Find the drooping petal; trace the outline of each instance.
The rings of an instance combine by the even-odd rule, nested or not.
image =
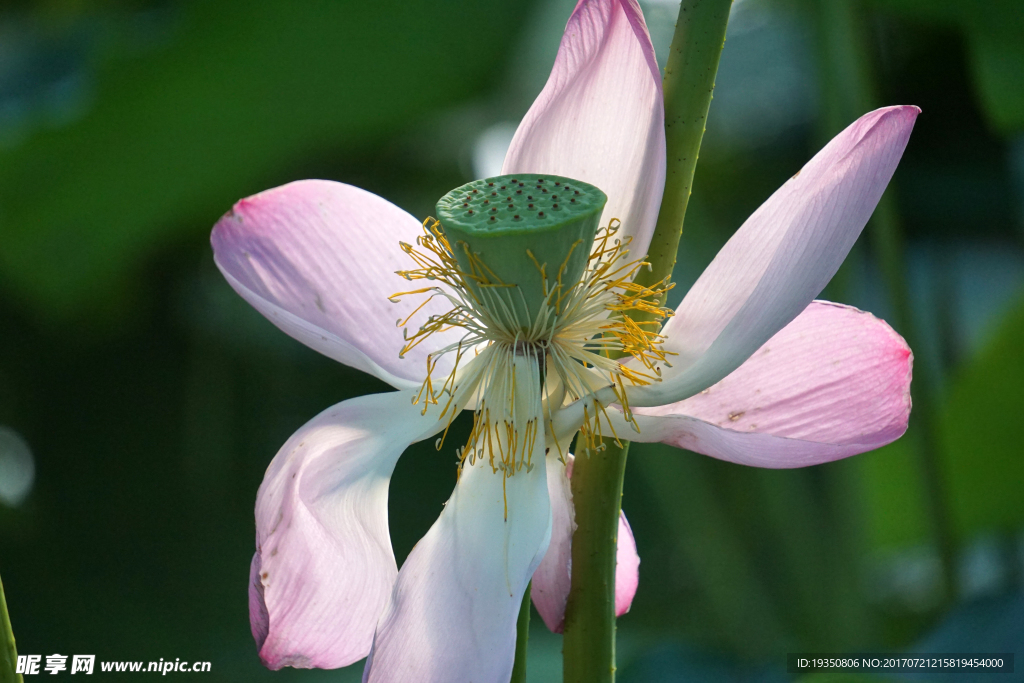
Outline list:
[[[552,525],[550,542],[543,558],[533,575],[531,590],[532,602],[547,626],[552,632],[562,633],[566,604],[570,588],[571,548],[572,535],[576,528],[569,478],[565,467],[555,454],[549,453],[547,459],[547,483],[552,515]]]
[[[851,307],[817,300],[725,379],[692,398],[664,406],[633,409],[641,434],[630,433],[631,440],[662,442],[740,464],[773,468],[786,468],[813,465],[868,451],[892,442],[905,432],[911,407],[912,354],[905,341],[882,320]]]
[[[508,683],[512,670],[516,637],[516,622],[526,586],[545,553],[551,532],[551,511],[548,499],[543,438],[536,438],[530,456],[533,467],[520,469],[506,479],[502,471],[492,469],[486,453],[473,464],[466,460],[455,489],[437,521],[414,548],[401,569],[388,605],[380,620],[363,676],[364,683],[448,683],[452,681],[472,681],[476,683]],[[539,392],[535,407],[526,417],[541,419]],[[523,378],[517,375],[517,385],[523,385]]]
[[[571,583],[571,547],[572,535],[576,528],[571,492],[569,481],[574,460],[571,454],[566,455],[567,465],[562,465],[558,458],[549,452],[547,463],[548,490],[552,509],[552,529],[551,540],[544,558],[533,575],[532,600],[538,612],[550,630],[561,634],[564,624],[565,611]],[[640,562],[632,532],[624,513],[620,511],[619,526],[617,540],[615,596],[617,617],[628,612],[638,585],[638,568]]]
[[[632,531],[624,512],[620,510],[617,539],[615,586],[615,596],[616,616],[620,616],[629,611],[639,583],[639,567],[640,561]]]
[[[911,105],[879,109],[865,115],[838,135],[775,193],[735,233],[694,285],[665,327],[665,349],[678,355],[671,358],[673,368],[665,368],[663,381],[630,393],[632,405],[661,405],[687,398],[723,379],[795,317],[811,302],[833,276],[871,215],[904,150],[919,111]]]
[[[637,258],[646,254],[657,218],[664,186],[666,164],[663,103],[660,72],[644,19],[636,0],[582,0],[570,17],[549,80],[519,126],[503,164],[503,173],[549,173],[583,180],[599,187],[609,196],[601,225],[616,217],[622,221],[621,236],[633,236],[631,251]]]
[[[396,461],[408,444],[426,437],[444,427],[433,412],[423,417],[407,392],[396,392],[352,398],[323,412],[294,433],[271,462],[256,499],[257,553],[253,560],[250,587],[250,613],[252,629],[264,664],[274,670],[285,666],[329,668],[343,667],[368,655],[374,629],[398,573],[389,538],[387,510],[388,483]]]
[[[427,353],[441,344],[444,336],[429,340],[437,345],[413,349],[404,360],[398,359],[404,337],[394,323],[412,313],[425,296],[404,297],[400,303],[389,303],[388,296],[414,288],[394,271],[413,267],[412,261],[400,250],[399,241],[412,243],[422,231],[420,221],[382,198],[355,187],[332,181],[308,180],[295,182],[241,200],[215,225],[211,238],[217,265],[233,288],[275,325],[304,344],[340,362],[372,374],[400,389],[419,385],[425,375]],[[446,311],[451,306],[435,299],[416,315],[415,326],[429,315]],[[448,371],[443,357],[437,372]]]

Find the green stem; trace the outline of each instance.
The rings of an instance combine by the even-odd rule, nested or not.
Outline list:
[[[563,680],[567,683],[611,683],[615,677],[615,579],[617,531],[628,442],[618,447],[614,441],[605,440],[603,449],[587,454],[578,447],[571,482],[577,528],[572,540],[572,581],[566,609],[563,646],[564,661]]]
[[[642,270],[635,280],[648,287],[671,275],[675,262],[703,134],[712,97],[732,0],[684,0],[681,4],[663,81],[665,112],[667,163],[665,189],[656,227],[648,252],[651,271]]]
[[[0,683],[22,683],[23,679],[21,675],[16,673],[16,666],[17,657],[15,640],[7,608],[2,581],[0,579],[0,639],[3,639],[0,643]]]
[[[531,594],[532,582],[526,587],[517,622],[517,637],[516,641],[514,665],[511,677],[510,683],[525,683],[527,679],[527,657],[531,604]]]
[[[615,578],[616,540],[628,441],[619,446],[605,439],[603,450],[588,455],[578,451],[571,483],[577,528],[573,535],[571,588],[566,609],[563,647],[565,683],[612,683],[615,678]],[[647,255],[651,270],[642,270],[635,281],[648,287],[669,278],[674,266],[699,151],[711,101],[732,0],[682,0],[664,78],[667,161],[665,190],[656,227]],[[638,322],[649,318],[634,316]]]

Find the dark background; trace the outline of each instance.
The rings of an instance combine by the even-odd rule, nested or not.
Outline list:
[[[451,187],[494,172],[512,130],[545,82],[572,0],[485,1],[263,2],[236,0],[52,0],[8,3],[0,7],[0,568],[20,653],[96,654],[98,660],[211,660],[211,680],[359,680],[361,664],[342,672],[265,671],[249,635],[246,595],[256,489],[273,454],[295,429],[332,403],[386,386],[326,359],[280,333],[233,293],[214,268],[207,236],[216,219],[240,197],[302,177],[333,178],[372,190],[422,218]],[[632,447],[624,499],[643,562],[634,609],[618,621],[621,681],[785,681],[785,652],[879,650],[1024,653],[1024,13],[1018,0],[740,0],[734,8],[676,272],[676,301],[738,225],[833,134],[866,111],[884,104],[915,104],[924,109],[886,199],[825,296],[874,311],[907,336],[915,352],[914,411],[908,436],[881,451],[802,471],[757,471],[658,446]],[[455,480],[451,454],[420,443],[400,460],[391,488],[391,528],[399,562],[435,519]],[[536,620],[531,645],[531,681],[560,681],[560,642]],[[642,1],[660,59],[666,54],[677,4]]]

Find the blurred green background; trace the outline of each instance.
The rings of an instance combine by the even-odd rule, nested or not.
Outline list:
[[[336,364],[284,336],[235,295],[214,268],[207,234],[218,217],[240,197],[302,177],[333,178],[372,190],[422,218],[452,186],[496,172],[516,124],[545,81],[573,1],[380,0],[373,2],[196,0],[52,0],[5,3],[0,10],[0,569],[20,653],[95,653],[100,660],[210,660],[213,680],[359,680],[361,665],[335,672],[265,671],[249,635],[246,595],[256,489],[274,452],[299,425],[333,403],[386,386]],[[950,652],[1024,651],[1024,82],[1024,13],[1018,0],[739,0],[734,6],[677,268],[676,302],[741,221],[833,134],[870,108],[914,103],[923,109],[903,161],[874,219],[825,296],[874,311],[906,336],[915,352],[914,413],[907,437],[880,451],[804,471],[758,471],[659,446],[632,446],[624,498],[642,559],[640,588],[631,612],[618,621],[621,681],[786,681],[785,652],[895,649]],[[451,455],[421,443],[400,459],[391,488],[391,528],[399,563],[435,519],[455,480]],[[560,681],[560,641],[534,620],[530,680]],[[678,2],[641,0],[660,59],[667,53]]]

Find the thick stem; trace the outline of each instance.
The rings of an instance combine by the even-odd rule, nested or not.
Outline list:
[[[17,657],[15,641],[4,594],[2,581],[0,581],[0,683],[22,683],[23,679],[21,675],[16,673],[16,665]]]
[[[732,0],[684,0],[681,4],[663,80],[665,107],[667,162],[665,190],[655,231],[648,252],[651,271],[642,270],[635,279],[638,283],[649,286],[671,275],[675,262],[699,152],[714,88],[721,52],[723,48]]]
[[[620,447],[606,439],[603,450],[589,455],[578,452],[571,483],[577,528],[573,536],[571,586],[566,611],[563,646],[565,683],[613,683],[615,676],[615,574],[616,538],[628,442]],[[647,254],[651,270],[642,270],[635,280],[646,287],[670,277],[674,266],[699,151],[711,101],[732,0],[682,0],[664,78],[667,163],[665,190],[656,228]],[[651,319],[638,314],[636,321]]]
[[[531,597],[532,581],[526,588],[517,622],[517,637],[516,641],[514,665],[511,677],[510,683],[525,683],[527,679],[527,657],[530,617],[531,605]]]
[[[619,447],[613,441],[605,440],[603,449],[588,455],[578,448],[571,481],[577,528],[572,541],[572,582],[566,610],[563,646],[564,661],[563,680],[567,683],[611,683],[615,676],[615,580],[617,531],[628,442]]]

